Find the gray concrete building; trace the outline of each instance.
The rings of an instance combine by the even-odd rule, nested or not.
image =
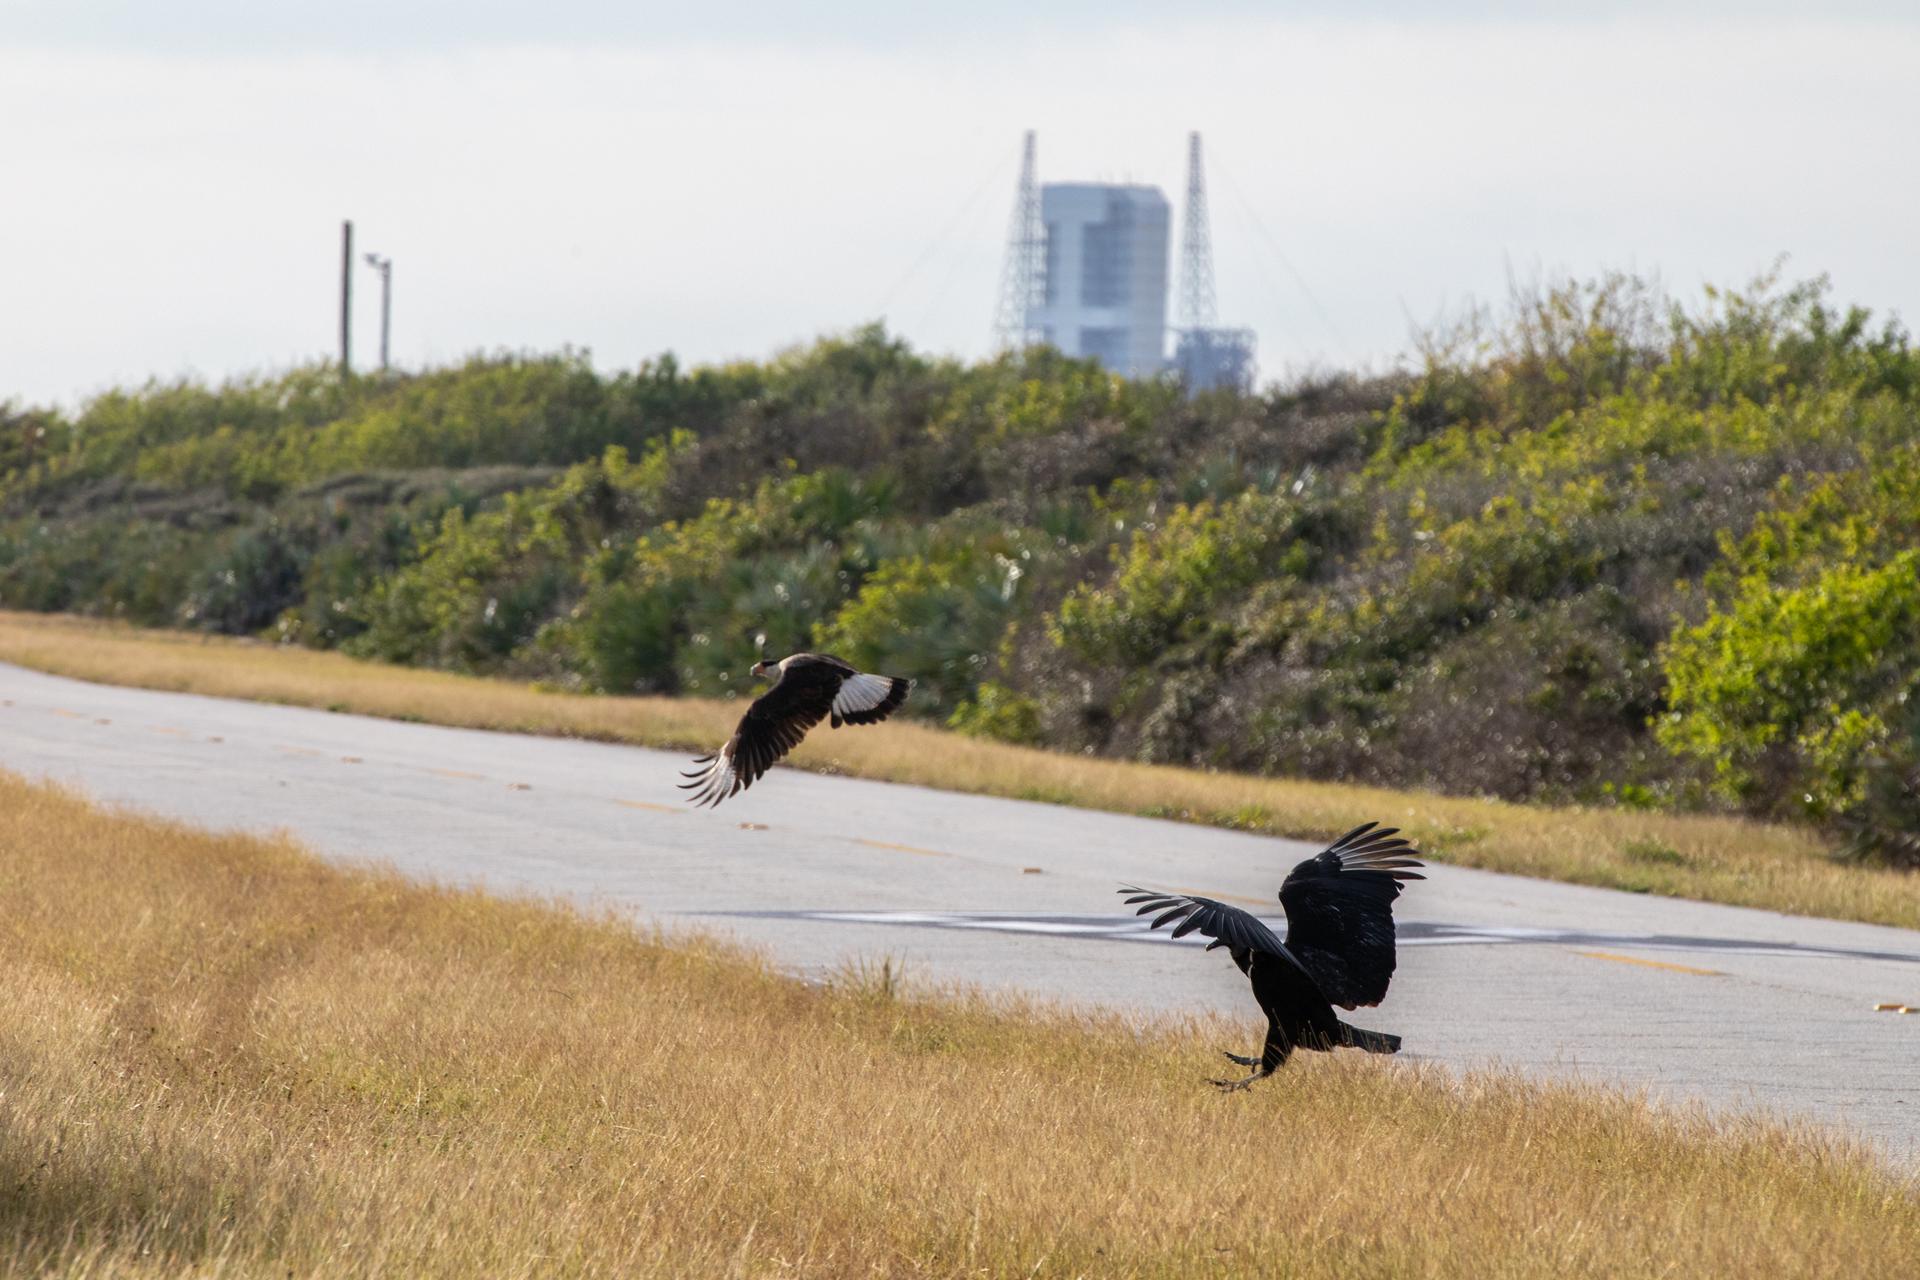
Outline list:
[[[1027,328],[1068,355],[1097,358],[1107,369],[1131,377],[1153,376],[1164,368],[1169,266],[1170,204],[1160,190],[1151,186],[1067,183],[1042,186],[1040,214],[1044,229],[1044,290],[1027,317]]]

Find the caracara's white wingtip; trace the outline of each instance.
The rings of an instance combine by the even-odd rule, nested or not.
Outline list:
[[[719,753],[702,759],[708,762],[705,767],[693,772],[683,772],[683,776],[693,780],[677,786],[693,793],[689,798],[696,807],[711,807],[739,792],[743,787],[730,753],[724,750]]]

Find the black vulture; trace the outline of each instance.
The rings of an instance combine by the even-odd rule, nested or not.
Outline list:
[[[884,720],[903,703],[914,683],[909,679],[863,673],[841,659],[822,654],[798,653],[776,662],[760,661],[751,669],[755,676],[775,675],[775,684],[750,705],[730,739],[718,752],[695,759],[696,769],[682,774],[693,781],[678,785],[693,792],[696,805],[714,805],[746,788],[801,742],[806,733],[822,719],[830,717],[833,729],[845,724],[864,725]]]
[[[1284,942],[1251,913],[1208,898],[1122,887],[1128,905],[1140,904],[1136,915],[1155,913],[1152,929],[1175,922],[1174,938],[1197,931],[1212,939],[1206,950],[1224,946],[1248,979],[1269,1023],[1263,1051],[1257,1058],[1227,1052],[1229,1060],[1257,1069],[1245,1078],[1212,1081],[1226,1091],[1242,1089],[1278,1070],[1295,1048],[1329,1051],[1340,1046],[1391,1054],[1401,1048],[1398,1036],[1357,1028],[1339,1019],[1333,1010],[1378,1005],[1385,995],[1396,964],[1392,904],[1407,880],[1423,880],[1411,841],[1371,821],[1350,831],[1319,854],[1297,864],[1277,893],[1289,923]]]

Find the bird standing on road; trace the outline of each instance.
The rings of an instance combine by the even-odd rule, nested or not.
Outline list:
[[[680,784],[697,805],[714,805],[746,788],[801,742],[806,733],[822,719],[831,717],[831,726],[872,724],[885,719],[903,703],[914,683],[909,679],[860,672],[850,664],[829,655],[796,653],[776,663],[762,660],[751,669],[755,676],[775,675],[775,684],[750,705],[730,739],[717,753],[695,759],[696,769],[682,774],[693,781]]]
[[[1395,968],[1395,939],[1391,908],[1405,881],[1423,879],[1410,841],[1371,821],[1347,833],[1321,853],[1296,865],[1277,893],[1289,923],[1284,942],[1251,913],[1210,899],[1124,887],[1120,891],[1139,916],[1159,911],[1149,927],[1156,929],[1175,920],[1174,938],[1197,931],[1212,939],[1206,950],[1224,946],[1249,980],[1270,1025],[1259,1058],[1227,1053],[1229,1060],[1258,1069],[1245,1078],[1211,1081],[1226,1091],[1242,1089],[1278,1070],[1295,1048],[1328,1051],[1340,1046],[1391,1054],[1400,1049],[1400,1037],[1354,1027],[1337,1018],[1333,1007],[1375,1006],[1383,999]]]

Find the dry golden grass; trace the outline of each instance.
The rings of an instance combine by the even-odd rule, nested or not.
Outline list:
[[[792,758],[797,767],[935,787],[1165,817],[1303,838],[1328,837],[1364,819],[1389,816],[1440,860],[1523,875],[1834,918],[1920,928],[1920,885],[1911,874],[1834,864],[1811,831],[1729,817],[1553,808],[1369,787],[1214,773],[1053,753],[974,739],[911,723],[890,723],[871,728],[813,735]],[[0,612],[0,660],[89,680],[292,704],[434,723],[707,750],[730,734],[741,705],[713,701],[573,695],[507,682],[356,661],[334,653],[115,626],[88,620]]]
[[[1890,1276],[1920,1269],[1920,1192],[1865,1154],[1811,1132],[1656,1111],[1620,1095],[1421,1070],[1370,1057],[1307,1055],[1252,1093],[1222,1098],[1199,1081],[1222,1037],[1244,1042],[1252,1027],[1139,1030],[1120,1021],[994,1006],[969,997],[904,997],[869,979],[808,988],[741,954],[690,938],[670,945],[617,922],[327,866],[288,842],[218,835],[94,808],[71,794],[0,773],[0,1273],[105,1276],[959,1275],[1614,1276]]]

